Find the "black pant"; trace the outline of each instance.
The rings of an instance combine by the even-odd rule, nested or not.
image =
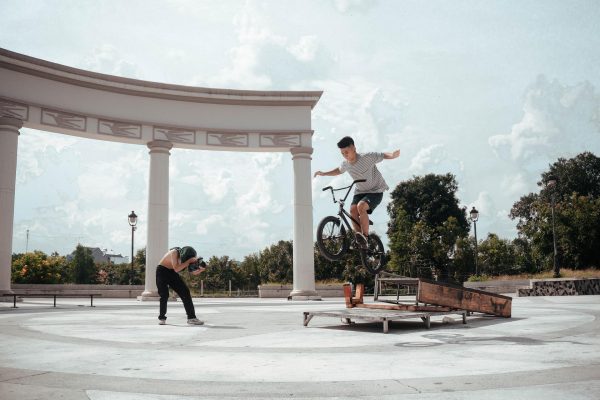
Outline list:
[[[196,318],[195,311],[190,292],[188,288],[177,272],[172,269],[167,268],[161,265],[158,265],[156,271],[156,282],[160,299],[160,313],[158,318],[161,320],[166,320],[167,304],[169,296],[169,287],[174,290],[181,299],[183,303],[188,319]]]

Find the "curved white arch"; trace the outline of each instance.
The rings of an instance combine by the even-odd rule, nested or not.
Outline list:
[[[294,159],[294,295],[302,298],[316,296],[314,289],[314,265],[312,259],[312,211],[310,167],[312,144],[311,111],[322,95],[322,91],[262,91],[217,89],[158,83],[107,75],[74,68],[31,57],[0,48],[0,157],[3,161],[0,173],[0,231],[0,291],[10,291],[10,257],[12,250],[12,232],[18,128],[24,127],[94,139],[146,145],[150,148],[150,165],[147,266],[151,268],[166,249],[168,240],[168,161],[170,148],[246,151],[291,151]],[[156,293],[152,270],[147,270],[146,291],[150,296]]]
[[[213,89],[150,82],[95,73],[61,65],[0,49],[0,115],[21,119],[26,127],[101,140],[143,144],[153,140],[169,140],[177,147],[217,150],[268,151],[286,151],[293,147],[310,147],[312,131],[311,126],[311,111],[318,101],[323,92],[260,91]]]

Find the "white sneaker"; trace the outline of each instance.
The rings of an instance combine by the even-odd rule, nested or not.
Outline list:
[[[202,325],[205,323],[202,321],[197,319],[197,318],[187,319],[187,323],[191,325]]]
[[[166,324],[166,320],[160,319],[159,320],[158,324],[160,325],[164,325]]]

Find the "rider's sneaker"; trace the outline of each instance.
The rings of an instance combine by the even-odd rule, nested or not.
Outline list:
[[[192,319],[188,319],[187,322],[190,325],[203,325],[204,323],[203,321],[199,320],[196,318],[190,318]]]
[[[356,235],[356,240],[361,249],[367,249],[368,247],[368,240],[366,236],[361,233],[357,232]]]
[[[166,324],[166,320],[164,319],[159,319],[159,320],[158,324],[160,325],[164,325]]]

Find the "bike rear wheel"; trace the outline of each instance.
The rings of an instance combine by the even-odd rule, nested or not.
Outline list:
[[[371,233],[368,238],[369,244],[368,249],[359,249],[362,264],[370,273],[374,275],[380,272],[384,269],[386,264],[384,247],[382,242],[378,235],[374,233]]]
[[[339,261],[349,249],[349,244],[346,236],[347,234],[344,226],[339,218],[334,216],[326,216],[319,224],[317,230],[317,245],[321,254],[330,261]]]

